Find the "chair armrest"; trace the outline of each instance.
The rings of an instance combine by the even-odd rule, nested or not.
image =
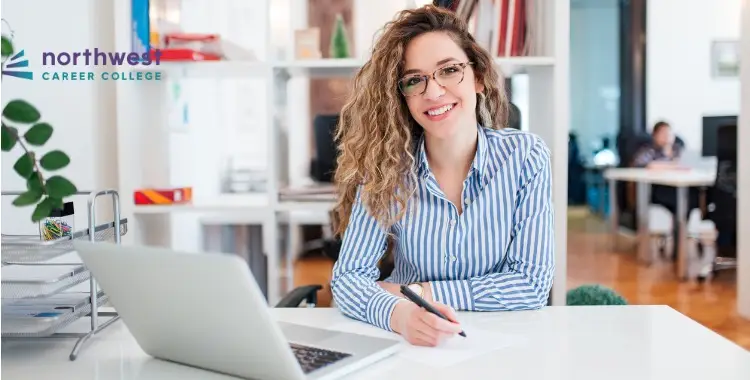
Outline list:
[[[306,286],[301,286],[294,289],[290,292],[281,300],[276,304],[275,308],[292,308],[299,307],[304,300],[309,307],[313,307],[317,302],[317,292],[324,288],[320,285],[304,285]]]

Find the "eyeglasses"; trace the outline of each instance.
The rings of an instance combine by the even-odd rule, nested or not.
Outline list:
[[[464,71],[466,66],[473,65],[473,62],[449,64],[436,70],[430,75],[420,75],[414,74],[405,76],[399,80],[398,84],[400,92],[407,97],[424,94],[427,88],[430,79],[434,79],[441,87],[454,86],[461,83],[464,77]]]

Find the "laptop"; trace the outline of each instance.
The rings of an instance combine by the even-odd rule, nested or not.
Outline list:
[[[90,270],[140,347],[152,357],[246,379],[271,380],[335,379],[388,357],[396,352],[400,345],[400,341],[276,322],[246,262],[238,256],[230,254],[180,252],[158,247],[128,246],[105,242],[74,241],[74,246],[86,267]]]

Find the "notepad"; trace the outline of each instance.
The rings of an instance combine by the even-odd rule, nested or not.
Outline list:
[[[404,340],[404,346],[399,354],[402,358],[414,362],[419,362],[434,367],[446,367],[499,350],[520,344],[522,340],[516,336],[483,329],[473,326],[462,324],[463,329],[467,336],[466,338],[457,335],[437,347],[414,346]]]
[[[395,334],[395,338],[403,340],[403,348],[395,355],[409,361],[421,363],[433,367],[447,367],[495,351],[523,344],[524,340],[519,336],[498,332],[467,324],[462,322],[462,327],[467,336],[466,338],[457,335],[437,347],[430,347],[416,346],[409,343],[401,336]],[[393,335],[379,328],[356,321],[348,321],[334,326],[330,329],[339,331],[384,337]]]

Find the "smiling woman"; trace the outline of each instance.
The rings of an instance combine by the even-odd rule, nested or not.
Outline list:
[[[506,129],[508,102],[499,76],[488,53],[475,42],[464,23],[452,12],[429,6],[400,12],[394,21],[387,24],[370,57],[355,78],[352,96],[343,108],[337,134],[340,152],[335,178],[339,188],[338,233],[342,235],[342,248],[334,267],[331,285],[334,299],[343,314],[401,334],[412,344],[432,346],[461,330],[459,325],[436,317],[401,297],[400,285],[407,285],[455,323],[454,309],[482,311],[535,309],[546,305],[555,265],[549,150],[538,136],[512,129]],[[394,272],[383,282],[378,282],[378,264],[390,240],[394,240]]]

